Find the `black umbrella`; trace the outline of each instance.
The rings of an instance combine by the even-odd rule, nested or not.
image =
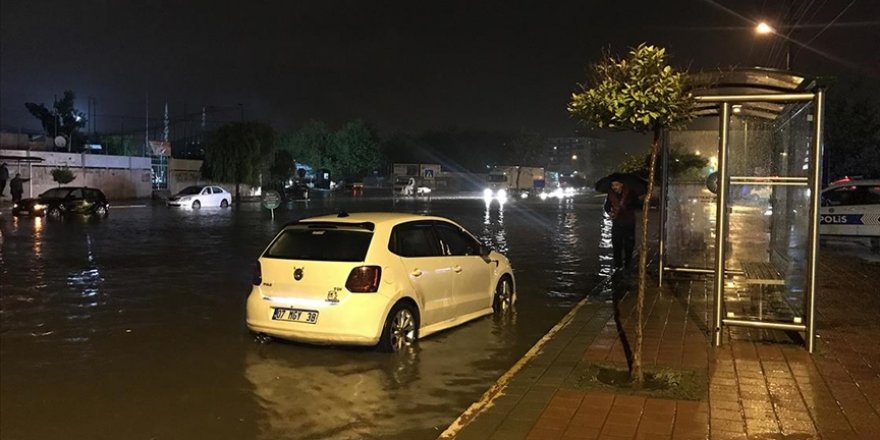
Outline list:
[[[615,172],[598,180],[595,185],[595,190],[599,192],[606,193],[611,192],[611,182],[616,181],[621,182],[625,187],[637,197],[645,194],[647,190],[647,181],[644,179],[634,174]]]

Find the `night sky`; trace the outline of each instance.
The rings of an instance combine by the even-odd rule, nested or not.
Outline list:
[[[657,0],[500,2],[496,1],[246,1],[0,0],[0,124],[4,129],[39,128],[22,104],[27,101],[48,103],[67,88],[77,92],[79,109],[86,110],[88,96],[96,99],[98,131],[111,132],[143,126],[145,96],[149,94],[151,115],[158,118],[167,100],[173,119],[207,105],[229,108],[211,117],[239,120],[238,104],[242,104],[245,118],[269,122],[282,131],[295,129],[308,119],[326,120],[332,127],[355,118],[363,118],[383,132],[457,128],[488,130],[537,130],[547,135],[571,135],[575,126],[564,109],[570,94],[585,77],[585,67],[609,47],[618,54],[643,41],[668,47],[676,64],[695,70],[720,66],[782,66],[785,48],[780,37],[754,35],[754,20],[767,19],[778,25],[788,3],[793,22],[799,23],[792,37],[815,48],[827,56],[793,46],[793,69],[813,74],[853,76],[880,82],[880,0],[759,0],[753,1]],[[822,34],[822,25],[837,19]]]

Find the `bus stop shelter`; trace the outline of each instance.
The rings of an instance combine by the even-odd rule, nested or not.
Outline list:
[[[662,163],[664,183],[661,199],[660,282],[674,274],[689,274],[711,278],[713,300],[713,342],[717,347],[722,341],[722,331],[727,325],[800,332],[810,353],[815,347],[815,299],[824,107],[824,90],[814,79],[790,72],[768,69],[750,68],[696,74],[691,77],[690,86],[696,101],[696,118],[681,130],[669,131],[666,136]],[[675,161],[685,153],[705,158],[706,167],[678,172]]]

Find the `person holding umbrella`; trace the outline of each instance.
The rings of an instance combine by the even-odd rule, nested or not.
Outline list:
[[[638,206],[640,193],[644,195],[645,189],[644,181],[636,175],[621,173],[614,173],[596,182],[597,191],[607,192],[604,208],[612,220],[612,244],[614,256],[614,264],[615,268],[629,267],[631,260],[635,242],[635,231],[636,221],[635,212]]]

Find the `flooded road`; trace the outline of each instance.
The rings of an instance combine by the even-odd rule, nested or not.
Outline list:
[[[0,380],[0,429],[3,439],[242,439],[358,438],[433,439],[475,400],[610,271],[610,238],[602,239],[602,200],[583,195],[572,200],[521,200],[488,208],[482,199],[403,200],[338,198],[294,203],[276,210],[276,220],[254,203],[227,210],[176,211],[160,205],[113,209],[109,218],[99,222],[11,218],[7,209],[0,217]],[[258,344],[244,326],[244,301],[250,290],[251,264],[285,222],[306,216],[342,211],[351,212],[389,210],[445,215],[457,221],[494,248],[508,255],[516,271],[518,298],[515,315],[509,321],[488,317],[424,339],[413,353],[390,355],[367,349],[312,346],[285,342]]]

